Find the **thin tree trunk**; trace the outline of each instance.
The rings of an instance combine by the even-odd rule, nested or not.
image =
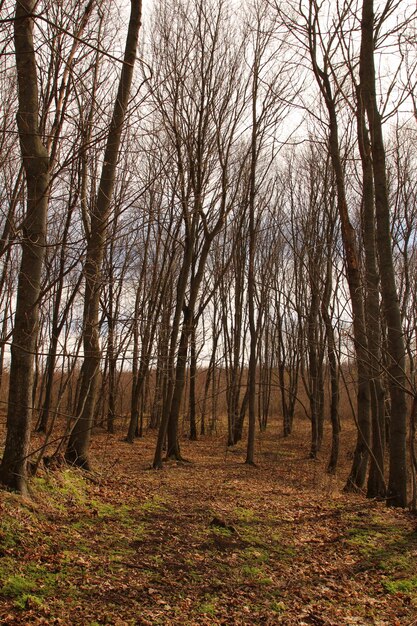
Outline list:
[[[326,279],[322,303],[322,315],[326,329],[327,349],[329,364],[331,397],[330,402],[330,418],[332,429],[332,440],[330,457],[327,468],[327,472],[331,474],[335,473],[337,466],[339,456],[340,438],[339,396],[339,383],[337,365],[337,359],[334,332],[331,316],[329,310],[332,280],[332,266],[331,251],[329,248],[328,253]],[[329,245],[330,245],[334,229],[330,229]]]
[[[197,367],[196,333],[195,322],[194,320],[191,333],[190,344],[190,379],[189,402],[190,435],[190,440],[197,441],[196,405],[196,389]]]
[[[310,384],[309,390],[311,429],[311,444],[309,458],[316,460],[319,448],[319,367],[318,344],[318,318],[320,303],[316,286],[312,280],[311,288],[312,290],[310,308],[307,325],[308,351],[309,372]]]
[[[115,180],[116,169],[124,120],[129,99],[141,19],[142,4],[141,0],[131,0],[131,10],[123,64],[115,105],[108,135],[101,177],[95,206],[91,216],[91,223],[84,268],[85,284],[83,327],[84,357],[80,375],[81,379],[77,418],[68,441],[65,456],[68,462],[85,468],[90,469],[89,448],[97,391],[98,376],[101,356],[99,337],[99,301],[101,290],[101,274],[109,215]]]
[[[248,277],[247,281],[249,334],[250,338],[249,349],[248,380],[247,390],[248,394],[248,434],[246,458],[245,463],[254,466],[256,414],[255,408],[256,398],[257,338],[257,331],[255,319],[255,251],[256,235],[255,222],[256,178],[258,149],[257,142],[258,123],[257,116],[257,101],[259,74],[259,50],[255,48],[255,56],[253,68],[252,91],[252,125],[249,198],[248,206],[249,218],[249,229],[248,238],[249,244]],[[257,43],[260,33],[256,33]]]
[[[365,114],[360,89],[357,89],[358,141],[362,165],[363,187],[362,208],[363,236],[365,256],[366,284],[365,308],[369,358],[370,378],[370,391],[372,426],[372,453],[367,488],[367,494],[368,498],[385,497],[386,491],[384,476],[385,427],[384,388],[382,382],[381,351],[381,320],[379,302],[379,280],[375,230],[375,218],[374,189],[371,150],[365,119]]]
[[[337,199],[337,206],[340,219],[348,285],[352,308],[354,341],[357,365],[357,418],[358,434],[352,468],[345,487],[346,491],[354,491],[364,488],[368,463],[371,431],[370,416],[369,375],[366,328],[359,258],[357,247],[355,232],[350,220],[345,189],[344,175],[340,153],[338,127],[335,102],[330,80],[328,73],[319,67],[316,55],[315,6],[310,2],[310,9],[309,20],[310,24],[309,39],[310,52],[315,76],[323,96],[329,116],[329,151],[335,176]]]

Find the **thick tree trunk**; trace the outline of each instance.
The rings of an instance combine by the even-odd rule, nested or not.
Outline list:
[[[38,331],[40,283],[46,243],[46,230],[50,176],[50,162],[39,133],[38,120],[39,116],[36,61],[33,38],[33,12],[36,4],[35,0],[18,0],[16,7],[14,34],[19,103],[17,121],[21,151],[26,176],[27,198],[26,214],[22,227],[22,254],[17,293],[15,318],[11,351],[11,358],[6,443],[0,470],[0,482],[8,488],[26,493],[27,459],[29,447],[32,409],[33,361]]]
[[[407,432],[406,420],[405,371],[405,351],[398,294],[396,286],[392,252],[392,244],[384,146],[381,117],[377,104],[374,56],[374,11],[373,0],[363,0],[363,7],[361,29],[362,36],[360,58],[360,90],[368,120],[370,134],[375,195],[377,238],[380,274],[382,278],[381,285],[382,301],[387,327],[389,365],[389,380],[391,401],[390,444],[390,460],[387,505],[405,507],[407,503],[406,438]]]

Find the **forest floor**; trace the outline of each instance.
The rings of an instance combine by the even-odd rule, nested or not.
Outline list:
[[[308,460],[308,423],[296,423],[294,436],[284,440],[272,429],[258,439],[257,468],[246,466],[244,445],[227,452],[223,435],[194,442],[182,441],[182,450],[189,463],[167,463],[162,471],[150,470],[155,440],[153,432],[132,446],[122,442],[121,435],[95,434],[93,440],[94,475],[63,467],[52,470],[42,469],[31,482],[31,499],[0,491],[0,624],[49,624],[93,626],[110,625],[225,625],[388,626],[417,626],[417,519],[405,511],[388,509],[381,503],[341,492],[351,461],[352,437],[344,438],[340,468],[335,476],[325,474],[326,454],[318,461]]]

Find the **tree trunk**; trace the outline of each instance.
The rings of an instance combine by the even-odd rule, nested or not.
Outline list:
[[[138,325],[140,297],[140,291],[138,290],[136,294],[134,311],[133,328],[133,344],[132,367],[132,384],[130,410],[130,417],[128,431],[126,438],[127,443],[134,443],[134,440],[138,431],[139,413],[139,401],[140,397],[139,378],[139,373],[140,369],[139,362],[139,329]]]
[[[358,141],[361,158],[363,179],[362,206],[362,225],[365,256],[365,275],[366,285],[365,306],[366,324],[368,341],[371,409],[372,425],[372,453],[367,488],[367,494],[368,498],[385,497],[386,491],[384,476],[385,426],[384,390],[382,382],[381,351],[381,320],[379,304],[379,280],[375,230],[374,186],[373,179],[371,149],[365,119],[365,114],[360,89],[357,89],[357,100]]]
[[[360,89],[368,119],[370,134],[375,195],[377,242],[380,273],[383,279],[381,283],[382,303],[387,326],[389,366],[389,381],[391,400],[390,446],[389,480],[387,498],[387,505],[405,507],[407,503],[406,438],[407,430],[406,420],[405,371],[405,351],[398,294],[396,286],[392,252],[392,240],[390,226],[390,215],[386,175],[385,152],[382,131],[381,117],[377,105],[375,69],[374,60],[374,11],[373,0],[363,0],[363,7],[361,29],[360,74]]]
[[[65,455],[69,463],[89,469],[90,463],[88,454],[96,400],[98,377],[101,355],[99,336],[99,301],[101,290],[101,274],[111,202],[114,186],[116,170],[123,125],[129,98],[141,19],[142,4],[141,0],[131,0],[131,11],[123,63],[115,105],[108,135],[101,177],[95,206],[92,212],[90,231],[88,238],[86,258],[84,267],[85,287],[83,327],[84,359],[80,373],[81,379],[79,400],[76,413],[76,419],[69,438]]]
[[[249,345],[248,380],[247,390],[248,394],[248,434],[246,458],[245,463],[254,466],[256,414],[255,410],[256,398],[257,341],[258,337],[255,319],[255,263],[256,225],[255,214],[257,161],[258,155],[258,136],[257,101],[259,74],[260,54],[257,44],[255,50],[255,57],[252,72],[253,72],[251,102],[252,109],[251,150],[248,211],[249,230],[248,235],[249,251],[247,289],[249,333],[250,340]],[[256,44],[260,35],[256,33]]]
[[[249,397],[249,393],[248,382],[246,388],[246,389],[242,399],[241,405],[235,421],[233,433],[233,444],[236,445],[242,439],[244,422],[248,405]]]
[[[176,408],[180,406],[184,381],[184,373],[181,375],[175,371],[175,355],[177,348],[177,341],[180,329],[181,315],[183,308],[186,295],[186,290],[191,267],[193,254],[192,245],[189,238],[187,237],[184,245],[185,247],[183,260],[177,284],[176,294],[175,311],[171,329],[168,352],[168,368],[166,388],[166,392],[164,396],[161,419],[159,427],[153,462],[153,469],[161,469],[163,464],[162,458],[162,454],[170,422],[171,442],[175,441],[175,447],[178,444],[176,436],[177,425],[173,422],[178,418],[171,412],[175,387],[177,384]],[[183,343],[182,354],[179,349],[177,363],[182,369],[182,361],[184,357],[184,344],[186,355],[188,344],[188,335],[183,332],[180,339]]]
[[[15,318],[11,351],[6,443],[0,470],[0,482],[8,488],[24,493],[27,489],[27,457],[29,449],[32,410],[33,360],[38,332],[40,282],[45,251],[49,185],[50,181],[50,163],[46,149],[40,137],[38,123],[39,116],[38,103],[37,72],[33,36],[33,14],[36,4],[35,0],[19,0],[16,5],[14,35],[18,88],[18,106],[17,121],[21,151],[26,178],[27,194],[26,214],[22,227],[22,253],[17,292]]]
[[[196,333],[195,321],[192,321],[193,326],[192,326],[190,342],[190,380],[189,403],[190,434],[190,440],[197,441],[196,405],[196,389],[197,367]]]
[[[167,431],[167,458],[170,459],[182,460],[178,437],[178,426],[181,404],[186,377],[186,370],[188,347],[188,343],[191,332],[192,314],[186,306],[184,312],[183,327],[181,333],[178,350],[177,361],[175,371],[175,379]]]
[[[362,489],[365,483],[368,463],[368,452],[370,440],[370,418],[369,377],[366,330],[358,254],[356,246],[354,230],[349,219],[345,194],[342,168],[338,148],[337,130],[335,115],[331,114],[331,152],[333,164],[335,169],[338,198],[338,205],[341,222],[349,288],[352,305],[354,338],[358,374],[357,409],[358,435],[352,467],[346,486],[346,490],[353,490]]]
[[[309,390],[311,429],[311,444],[309,458],[316,459],[319,449],[319,372],[318,335],[318,319],[320,304],[319,296],[317,292],[317,287],[312,280],[310,287],[312,291],[310,307],[307,324],[308,351],[309,373],[309,377],[310,381]]]
[[[348,286],[352,306],[353,322],[353,332],[357,366],[357,420],[358,434],[352,467],[345,489],[350,492],[362,489],[365,483],[369,456],[368,452],[370,444],[370,414],[369,379],[367,341],[359,257],[356,240],[355,231],[351,223],[349,215],[345,187],[344,175],[340,153],[338,126],[335,101],[328,72],[319,67],[316,56],[316,39],[314,7],[311,2],[309,17],[310,21],[309,44],[314,73],[325,102],[329,118],[329,151],[335,176],[337,199],[337,206],[340,219]]]
[[[332,429],[332,440],[330,456],[327,468],[327,472],[331,474],[335,473],[337,466],[339,456],[340,438],[339,396],[339,385],[336,348],[335,343],[334,331],[332,323],[331,311],[329,311],[330,300],[332,281],[332,268],[331,249],[328,249],[328,255],[326,277],[322,302],[322,315],[326,329],[327,349],[329,365],[331,398],[330,401],[330,418]],[[330,228],[330,236],[328,242],[330,247],[333,235],[333,228]]]

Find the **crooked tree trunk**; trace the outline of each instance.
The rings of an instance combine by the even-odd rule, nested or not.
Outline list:
[[[88,453],[97,392],[98,377],[101,355],[99,336],[99,302],[101,290],[101,274],[111,202],[113,193],[117,163],[123,125],[129,98],[141,19],[142,4],[141,0],[131,0],[131,10],[123,63],[115,105],[109,130],[97,198],[91,216],[91,224],[84,267],[85,287],[83,322],[83,334],[84,358],[80,374],[81,378],[79,400],[76,412],[76,419],[69,438],[65,455],[67,462],[88,469],[90,465]]]
[[[212,241],[221,228],[222,220],[220,217],[213,230],[207,234],[202,247],[197,271],[194,274],[194,267],[192,269],[189,288],[190,288],[188,303],[185,303],[185,293],[183,299],[183,320],[178,349],[178,353],[175,370],[175,376],[171,399],[169,417],[167,427],[167,458],[173,458],[178,460],[182,460],[178,437],[178,424],[181,404],[186,377],[186,369],[188,346],[192,331],[195,323],[194,314],[200,287],[203,277],[206,262],[210,249]]]
[[[243,435],[243,428],[247,410],[249,398],[248,382],[244,393],[234,426],[233,435],[233,444],[236,445],[242,439]]]
[[[32,410],[33,360],[38,332],[38,324],[40,285],[46,242],[46,231],[50,174],[50,162],[46,148],[42,142],[39,131],[37,74],[33,35],[33,13],[36,4],[35,0],[19,0],[16,5],[14,35],[18,88],[18,106],[17,121],[21,152],[26,177],[27,197],[26,215],[22,227],[22,255],[18,283],[15,318],[11,351],[11,358],[6,443],[0,470],[0,482],[8,488],[24,493],[27,489],[27,457],[29,448]]]
[[[45,391],[41,415],[35,431],[45,433],[48,431],[49,415],[51,407],[54,382],[54,376],[56,367],[58,346],[59,338],[71,307],[77,294],[81,280],[78,280],[61,313],[61,320],[59,320],[59,306],[61,303],[61,298],[64,284],[62,279],[64,271],[62,266],[60,280],[55,298],[52,323],[51,342],[47,358],[46,370],[44,374],[46,378]],[[62,394],[58,392],[58,398]]]

